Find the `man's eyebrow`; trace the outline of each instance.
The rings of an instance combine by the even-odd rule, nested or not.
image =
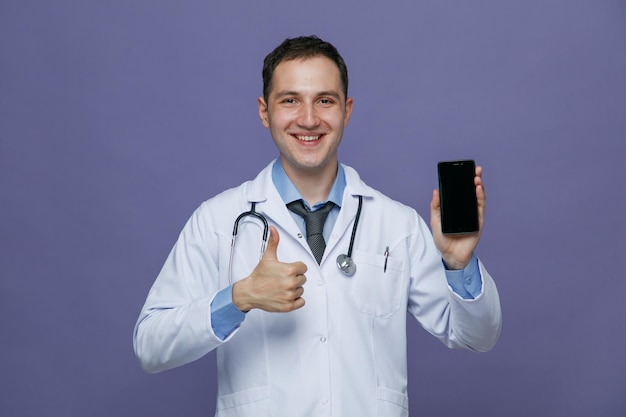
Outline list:
[[[328,90],[330,91],[323,91],[317,94],[319,96],[329,96],[339,100],[340,98],[341,100],[342,95],[338,93],[339,92],[332,90]]]
[[[297,96],[300,94],[295,91],[288,90],[284,90],[276,93],[276,97],[278,98],[286,96]]]
[[[342,95],[337,92],[337,91],[332,90],[328,90],[326,91],[322,91],[315,94],[318,97],[322,97],[327,96],[332,97],[336,99],[341,99]],[[299,92],[291,90],[284,90],[276,93],[276,98],[281,98],[287,96],[298,96],[302,95]]]

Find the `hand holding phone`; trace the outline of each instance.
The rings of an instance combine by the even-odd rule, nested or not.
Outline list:
[[[474,233],[479,231],[478,207],[476,193],[476,186],[474,182],[475,172],[475,164],[473,160],[460,160],[456,161],[444,161],[438,163],[438,171],[440,202],[441,226],[443,234],[455,234]]]

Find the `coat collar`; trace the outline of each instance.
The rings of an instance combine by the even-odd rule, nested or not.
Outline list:
[[[247,183],[247,186],[244,192],[245,198],[249,204],[253,202],[259,203],[275,199],[281,199],[279,194],[272,180],[272,167],[276,160],[273,160],[259,173],[255,179]],[[346,177],[346,187],[343,198],[345,204],[346,196],[351,196],[355,197],[360,195],[366,198],[373,197],[373,190],[362,181],[356,170],[346,165],[342,164]]]
[[[299,234],[299,229],[289,212],[272,181],[272,167],[274,160],[259,173],[255,179],[246,183],[244,187],[244,196],[248,208],[252,202],[257,203],[257,210],[265,216],[269,222],[278,225],[287,232],[293,235]],[[352,225],[355,218],[358,206],[358,196],[363,196],[363,212],[367,211],[368,200],[374,198],[374,190],[363,182],[357,172],[352,168],[342,164],[346,177],[346,186],[343,196],[342,206],[332,232],[332,236],[340,236],[349,235],[348,230]],[[333,239],[327,243],[327,250],[332,250],[332,246],[338,243],[340,239]]]

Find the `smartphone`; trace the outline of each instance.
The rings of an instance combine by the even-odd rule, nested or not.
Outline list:
[[[438,163],[438,178],[440,198],[441,227],[444,234],[454,234],[473,233],[479,231],[477,198],[476,197],[476,188],[474,184],[475,170],[475,164],[473,160],[459,160],[457,161],[443,161]]]

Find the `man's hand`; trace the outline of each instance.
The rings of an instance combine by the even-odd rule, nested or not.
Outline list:
[[[431,204],[431,227],[435,243],[442,255],[444,261],[449,269],[463,269],[469,262],[475,249],[478,244],[483,228],[486,201],[484,187],[482,181],[482,167],[477,166],[475,173],[474,183],[476,187],[476,193],[478,205],[479,231],[471,234],[451,235],[443,234],[441,230],[440,201],[439,191],[434,189]]]
[[[277,249],[279,241],[279,234],[274,226],[270,226],[270,234],[266,251],[250,276],[234,284],[232,294],[234,305],[240,310],[245,312],[255,308],[271,312],[289,312],[302,307],[305,303],[302,295],[304,291],[303,286],[306,281],[305,273],[308,267],[302,262],[282,263],[277,258]]]

